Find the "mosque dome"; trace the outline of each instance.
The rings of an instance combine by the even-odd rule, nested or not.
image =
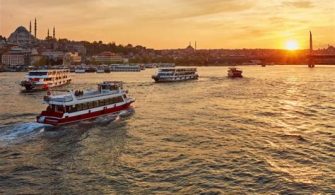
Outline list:
[[[17,44],[21,45],[28,44],[36,40],[26,28],[22,26],[20,26],[12,33],[11,34],[8,39],[8,42]]]

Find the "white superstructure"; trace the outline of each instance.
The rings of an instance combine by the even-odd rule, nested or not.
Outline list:
[[[22,81],[21,84],[27,91],[38,90],[47,90],[51,88],[68,84],[71,82],[70,71],[67,69],[51,69],[49,70],[37,70],[29,71],[26,76],[26,80]]]
[[[169,82],[182,81],[189,80],[198,79],[197,69],[195,68],[163,68],[158,70],[156,74],[151,77],[157,82]]]

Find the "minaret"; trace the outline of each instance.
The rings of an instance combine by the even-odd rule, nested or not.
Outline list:
[[[55,39],[55,27],[53,27],[53,39]]]
[[[30,20],[29,28],[29,32],[31,35],[31,22]]]
[[[47,39],[49,39],[50,35],[49,33],[49,29],[48,27],[47,35]]]
[[[37,22],[35,17],[34,30],[34,35],[36,39],[37,37]]]
[[[195,40],[195,48],[194,48],[196,51],[197,47],[197,42]]]

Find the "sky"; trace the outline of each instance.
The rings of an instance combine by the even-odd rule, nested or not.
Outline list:
[[[7,37],[19,26],[24,26],[29,30],[29,21],[37,17],[38,29],[37,37],[41,39],[46,37],[48,28],[52,31],[54,25],[56,29],[56,37],[77,40],[112,42],[119,44],[127,44],[140,45],[150,48],[161,49],[184,48],[191,42],[197,41],[198,49],[235,48],[284,48],[287,41],[296,41],[300,49],[308,48],[309,30],[313,31],[314,47],[325,47],[329,44],[335,45],[335,0],[0,0],[0,35]]]

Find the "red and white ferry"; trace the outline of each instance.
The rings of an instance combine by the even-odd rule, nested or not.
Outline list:
[[[72,90],[65,94],[59,95],[51,95],[48,91],[48,95],[44,97],[44,101],[49,104],[46,110],[41,112],[41,113],[37,118],[37,122],[57,126],[75,122],[90,119],[109,114],[116,113],[128,109],[135,99],[127,97],[127,91],[123,89],[122,82],[118,81],[106,81],[98,85],[98,90],[92,90],[80,91],[78,90],[74,91]]]
[[[23,81],[19,84],[23,87],[25,87],[26,91],[47,90],[51,88],[68,84],[71,82],[70,74],[70,70],[68,69],[51,69],[49,70],[36,70],[28,72],[26,76],[26,80]]]

